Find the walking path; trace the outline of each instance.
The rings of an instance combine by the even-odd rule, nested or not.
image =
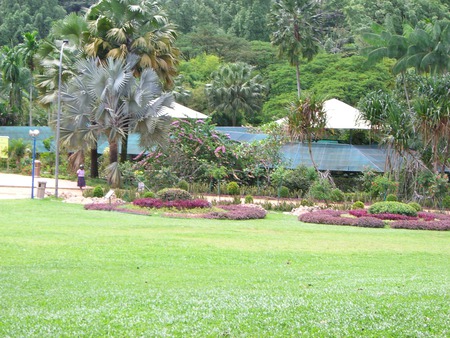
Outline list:
[[[31,198],[32,190],[31,191],[32,181],[33,181],[31,176],[22,175],[5,173],[0,173],[0,199],[18,199]],[[64,180],[58,179],[58,196],[77,195],[82,195],[76,181]],[[45,197],[55,194],[55,178],[48,178],[34,177],[34,197],[37,198],[39,184],[45,182]]]

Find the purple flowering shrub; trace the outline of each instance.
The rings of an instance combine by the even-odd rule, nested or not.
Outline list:
[[[220,219],[239,220],[260,219],[265,218],[267,213],[265,209],[258,205],[252,204],[239,204],[237,205],[220,205],[217,206],[225,211],[213,211],[208,213],[204,215],[204,218],[213,219]]]
[[[388,223],[391,228],[430,230],[439,230],[441,231],[450,230],[450,215],[425,212],[418,212],[417,217],[404,215],[387,213],[375,214],[369,214],[366,210],[358,209],[356,210],[349,210],[347,213],[354,217],[343,217],[345,212],[333,210],[322,210],[301,214],[298,218],[301,222],[322,224],[345,225],[374,228],[383,228],[387,225],[385,221],[393,221]]]
[[[439,220],[425,221],[421,220],[407,221],[400,220],[402,221],[395,221],[390,224],[391,228],[398,229],[424,230],[450,231],[450,220]]]
[[[122,204],[123,203],[118,204],[102,203],[92,203],[90,204],[85,204],[84,207],[85,210],[111,211],[126,213],[136,214],[141,215],[149,215],[149,210],[131,208],[127,208],[126,205]]]
[[[210,208],[211,204],[207,201],[202,199],[184,200],[180,200],[164,201],[160,199],[150,198],[143,198],[141,199],[137,199],[133,201],[133,205],[138,206],[144,208],[154,208],[158,209],[163,208],[174,208],[179,210],[199,208]]]
[[[381,219],[369,216],[370,217],[360,217],[356,219],[356,225],[360,227],[377,228],[384,228],[385,226],[385,222],[382,220]]]

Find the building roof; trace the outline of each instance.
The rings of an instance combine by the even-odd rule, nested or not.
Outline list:
[[[311,144],[313,158],[319,170],[341,171],[346,172],[361,172],[368,168],[378,172],[384,172],[386,156],[386,152],[377,145],[360,145],[342,144],[335,142],[315,142]],[[300,165],[304,165],[308,167],[313,167],[307,143],[297,143],[288,143],[283,146],[281,152],[287,168],[295,168]]]

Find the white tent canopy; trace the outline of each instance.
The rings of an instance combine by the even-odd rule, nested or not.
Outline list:
[[[324,109],[327,115],[327,121],[326,128],[335,129],[370,129],[370,123],[362,120],[358,120],[361,113],[359,110],[339,100],[335,99],[331,99],[324,102]]]
[[[327,119],[326,128],[333,129],[370,129],[370,124],[368,121],[360,120],[359,119],[361,112],[357,109],[339,100],[335,99],[331,99],[324,102],[324,110],[326,113]],[[280,124],[284,122],[287,118],[283,118],[275,122]]]
[[[166,108],[166,107],[163,108],[163,112],[173,118],[190,119],[205,119],[209,117],[206,115],[189,108],[175,102],[173,102],[170,108]]]

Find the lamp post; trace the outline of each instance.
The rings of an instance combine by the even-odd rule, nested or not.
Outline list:
[[[34,184],[35,168],[36,148],[36,138],[39,134],[40,133],[39,130],[35,129],[37,130],[29,130],[29,134],[33,139],[33,143],[32,162],[32,175],[31,194],[31,198],[34,199]]]
[[[61,104],[61,93],[62,71],[62,61],[64,46],[68,44],[68,40],[63,40],[60,51],[59,69],[58,86],[58,90],[57,113],[56,136],[56,147],[55,170],[55,197],[58,198],[58,183],[59,167],[60,139],[60,126]]]

